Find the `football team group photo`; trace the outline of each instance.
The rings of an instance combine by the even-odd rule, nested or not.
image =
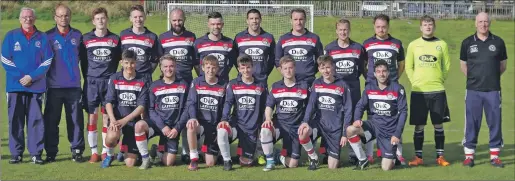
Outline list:
[[[38,176],[25,177],[11,172],[35,169],[43,172],[46,166],[55,174],[64,167],[74,167],[85,174],[101,174],[107,170],[111,173],[144,175],[155,169],[170,173],[181,172],[177,179],[189,179],[188,175],[205,173],[203,179],[229,171],[254,175],[246,178],[270,179],[259,176],[275,172],[291,174],[302,172],[312,175],[323,170],[335,170],[316,176],[322,179],[326,174],[337,173],[366,174],[371,171],[403,172],[407,169],[438,174],[453,174],[453,169],[493,174],[513,168],[513,118],[513,106],[502,112],[505,100],[504,93],[513,98],[513,66],[508,64],[513,55],[513,34],[492,27],[496,22],[489,11],[476,11],[469,20],[462,20],[469,29],[451,40],[439,36],[458,30],[442,25],[454,20],[442,20],[430,14],[424,14],[406,23],[386,13],[378,13],[366,18],[335,17],[328,19],[313,17],[310,8],[292,7],[284,11],[286,22],[266,22],[270,11],[265,7],[244,7],[245,12],[235,15],[216,10],[203,12],[199,23],[207,32],[197,33],[186,24],[196,15],[189,7],[173,6],[167,10],[166,19],[150,25],[159,16],[150,14],[144,5],[133,2],[122,20],[112,18],[108,6],[88,7],[86,19],[77,24],[73,18],[75,13],[67,3],[54,2],[55,6],[44,15],[36,11],[36,7],[22,6],[12,11],[20,14],[7,26],[2,26],[1,60],[3,69],[1,74],[6,96],[3,106],[2,167],[8,169],[11,179],[38,178]],[[266,25],[284,23],[280,34],[272,33]],[[409,40],[396,37],[407,32],[415,35]],[[40,17],[50,17],[42,26],[35,24]],[[232,29],[231,23],[239,23],[245,29]],[[400,178],[423,179],[415,174]],[[121,24],[121,31],[110,28]],[[214,176],[219,179],[228,179],[233,177]],[[226,31],[238,32],[229,36]],[[437,171],[453,167],[443,173]],[[287,179],[278,175],[274,179]],[[486,173],[479,170],[492,169]],[[488,174],[478,178],[489,178]]]

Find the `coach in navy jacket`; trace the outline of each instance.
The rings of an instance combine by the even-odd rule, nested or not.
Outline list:
[[[54,53],[54,58],[47,75],[48,90],[46,96],[44,116],[45,124],[45,150],[47,155],[46,162],[54,162],[58,151],[59,137],[59,125],[61,118],[62,108],[64,104],[67,125],[68,139],[71,144],[72,157],[73,161],[79,162],[83,162],[82,154],[85,148],[84,133],[84,119],[81,100],[82,96],[81,83],[81,76],[79,68],[79,49],[82,38],[82,34],[79,30],[75,29],[70,26],[71,16],[71,10],[62,4],[55,9],[55,16],[56,26],[46,32]],[[84,76],[86,71],[87,67],[81,67]]]
[[[2,45],[1,61],[6,73],[6,87],[8,107],[9,131],[9,147],[11,154],[10,164],[21,163],[23,153],[25,149],[24,130],[25,122],[27,117],[27,123],[28,149],[33,163],[40,164],[44,163],[41,156],[44,146],[44,125],[42,111],[42,97],[47,88],[46,85],[46,73],[52,62],[53,53],[48,43],[48,39],[45,33],[38,30],[34,25],[36,19],[35,10],[23,7],[21,10],[19,19],[21,24],[21,28],[17,28],[8,32],[4,38]]]

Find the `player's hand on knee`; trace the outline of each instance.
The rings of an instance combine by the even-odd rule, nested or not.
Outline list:
[[[311,128],[310,127],[307,123],[303,123],[299,126],[298,133],[300,135],[301,135],[306,132],[309,132]]]
[[[191,119],[187,122],[186,127],[189,129],[196,130],[196,129],[199,125],[198,120],[196,119]]]
[[[352,124],[354,127],[359,128],[361,127],[363,123],[362,120],[355,120]]]
[[[392,136],[391,139],[391,143],[392,145],[396,145],[399,144],[400,140],[400,139],[395,136]]]
[[[226,127],[230,129],[231,128],[228,122],[226,121],[222,121],[219,123],[218,124],[217,128],[226,128]]]
[[[343,147],[346,145],[346,144],[348,140],[347,137],[343,136],[341,137],[340,146]]]
[[[178,133],[178,132],[174,127],[173,130],[172,128],[169,134],[169,135],[166,136],[170,139],[173,139],[177,137]]]
[[[274,126],[273,127],[273,122],[270,120],[266,120],[262,123],[261,127],[268,127],[273,128]]]
[[[170,133],[171,129],[167,126],[166,126],[161,130],[164,136],[165,135],[167,138]]]

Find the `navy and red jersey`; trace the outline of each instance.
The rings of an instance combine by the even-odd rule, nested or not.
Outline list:
[[[378,39],[374,34],[374,36],[364,41],[363,45],[367,53],[368,61],[368,70],[366,78],[367,78],[366,82],[370,82],[376,80],[374,76],[374,63],[378,60],[384,60],[388,63],[390,75],[389,76],[390,80],[397,82],[399,78],[398,71],[398,62],[403,61],[405,58],[404,49],[401,41],[389,35],[387,39],[383,40]]]
[[[135,77],[131,80],[128,80],[124,77],[122,72],[117,72],[110,77],[109,82],[107,93],[105,98],[107,103],[111,103],[113,106],[114,116],[118,119],[124,118],[134,111],[138,106],[142,106],[146,109],[148,108],[149,98],[149,86],[150,82],[146,82],[146,78],[143,74],[137,73]]]
[[[275,61],[275,47],[276,43],[273,35],[261,29],[260,34],[256,36],[250,34],[247,29],[235,35],[235,41],[237,45],[239,53],[239,56],[243,55],[247,55],[251,56],[253,61],[254,77],[260,80],[266,81],[274,67]]]
[[[215,84],[209,84],[204,76],[201,76],[194,79],[191,84],[186,105],[190,119],[197,119],[199,123],[203,125],[207,124],[212,126],[216,126],[220,122],[222,114],[223,104],[225,100],[225,89],[227,84],[224,80],[218,79],[218,82]]]
[[[149,114],[150,118],[160,130],[167,126],[170,128],[174,128],[179,131],[183,129],[185,125],[180,124],[181,118],[183,114],[186,103],[189,84],[185,80],[177,79],[173,82],[169,84],[164,82],[164,80],[160,79],[153,82],[150,87],[149,98]]]
[[[293,35],[291,31],[280,37],[277,44],[275,51],[275,67],[280,67],[279,62],[282,57],[287,55],[291,55],[295,60],[296,76],[298,80],[304,80],[305,78],[312,77],[313,79],[318,70],[317,58],[323,54],[323,46],[320,40],[319,36],[311,32],[306,29],[304,35],[298,36]]]
[[[113,33],[108,30],[106,35],[102,37],[95,36],[95,28],[93,30],[83,35],[83,40],[81,44],[81,48],[80,52],[81,60],[87,60],[87,75],[88,77],[101,78],[107,79],[116,72],[121,58],[120,44],[120,40],[119,36]],[[84,64],[80,66],[86,66]]]
[[[368,113],[368,121],[371,121],[377,125],[382,132],[383,136],[396,136],[397,138],[401,138],[407,116],[407,102],[405,94],[405,90],[403,86],[395,82],[391,81],[385,89],[381,90],[378,85],[377,81],[373,81],[366,85],[361,98],[358,103],[355,110],[354,117],[357,120],[361,119],[366,109]]]
[[[210,34],[207,34],[195,40],[194,45],[196,56],[196,60],[202,65],[202,60],[205,56],[209,55],[213,55],[218,58],[219,68],[218,77],[226,82],[230,81],[229,80],[229,73],[233,66],[234,66],[237,59],[237,53],[236,46],[231,38],[222,35],[221,39],[217,41],[210,40],[208,36]],[[204,75],[203,70],[200,70],[200,75]]]
[[[194,49],[193,44],[197,36],[193,33],[185,30],[182,34],[178,35],[174,35],[172,31],[168,31],[164,33],[159,36],[158,51],[158,57],[168,54],[174,56],[176,60],[176,66],[177,78],[187,80],[185,81],[191,82],[193,78],[192,74],[192,70],[194,66],[198,65],[199,63],[195,58],[195,53]]]
[[[243,82],[241,77],[237,77],[229,82],[226,89],[226,94],[225,101],[222,113],[222,120],[228,121],[233,125],[237,125],[244,131],[248,133],[254,132],[260,126],[263,121],[263,114],[268,91],[266,82],[260,81],[255,78],[253,83],[249,84]]]
[[[293,87],[289,87],[284,84],[284,80],[280,80],[277,82],[273,83],[272,88],[266,102],[266,107],[275,108],[275,118],[279,124],[286,128],[294,126],[298,126],[303,121],[305,110],[308,103],[309,84],[305,81],[301,81],[297,82]]]
[[[346,128],[350,125],[352,117],[352,109],[353,111],[350,89],[343,79],[336,79],[331,83],[326,83],[322,78],[318,78],[313,82],[305,115],[303,121],[305,123],[309,123],[314,120],[320,129],[327,133],[342,133],[346,136]],[[313,115],[317,116],[312,120]]]
[[[158,63],[158,42],[157,35],[149,30],[145,26],[145,31],[141,34],[137,34],[133,32],[132,27],[124,30],[120,33],[121,42],[121,46],[122,52],[128,49],[134,51],[137,55],[136,71],[140,73],[152,74],[154,70],[153,71],[152,63]]]
[[[363,73],[365,77],[364,70],[365,62],[367,61],[367,57],[365,49],[358,43],[352,40],[349,40],[349,47],[343,48],[338,45],[338,40],[335,40],[326,46],[324,51],[326,55],[332,56],[334,62],[336,74],[335,77],[342,79],[346,81],[359,81],[359,76]]]

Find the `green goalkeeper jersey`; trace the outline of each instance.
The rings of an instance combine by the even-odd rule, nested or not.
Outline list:
[[[418,38],[409,44],[405,60],[405,70],[412,86],[412,91],[417,92],[437,92],[444,91],[445,89],[443,84],[447,77],[450,66],[450,60],[447,43],[444,41],[437,38],[428,39]]]

